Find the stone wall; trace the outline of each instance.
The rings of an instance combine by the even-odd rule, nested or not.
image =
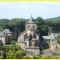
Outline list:
[[[22,49],[25,49],[25,42],[21,42],[17,44],[19,45]]]
[[[40,54],[40,52],[39,48],[26,48],[26,55],[29,56],[34,56]]]
[[[1,39],[0,41],[0,45],[2,45],[3,44]]]
[[[5,44],[5,37],[2,37],[2,42],[4,46]]]

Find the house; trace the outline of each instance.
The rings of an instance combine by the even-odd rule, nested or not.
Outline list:
[[[48,43],[49,47],[50,47],[57,43],[57,34],[55,34],[51,33],[50,35],[46,36],[42,36],[43,40],[43,43]]]
[[[19,35],[18,40],[18,44],[21,48],[25,49],[27,57],[28,56],[32,56],[40,54],[40,45],[39,47],[40,42],[39,35],[37,33],[37,27],[36,23],[31,20],[33,20],[32,15],[29,20],[26,24],[26,28],[24,32]]]
[[[10,39],[14,38],[13,37],[13,33],[8,29],[5,29],[1,32],[3,32],[3,34],[11,38]]]
[[[0,45],[4,45],[9,44],[11,39],[12,39],[12,31],[11,33],[9,29],[6,29],[1,32],[0,33]]]
[[[50,35],[46,36],[42,36],[43,40],[43,43],[48,43],[49,47],[48,49],[42,50],[44,56],[45,54],[45,56],[48,55],[46,56],[51,55],[49,56],[53,55],[57,56],[60,55],[60,46],[57,42],[57,36],[59,35],[52,33]]]
[[[0,33],[0,45],[4,45],[3,44],[5,45],[6,41],[5,43],[6,37],[1,31]]]
[[[50,45],[51,36],[42,36],[43,40],[43,44],[47,44]]]

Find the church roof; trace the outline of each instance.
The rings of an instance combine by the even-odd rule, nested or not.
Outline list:
[[[31,16],[28,22],[29,23],[36,23],[31,20],[33,20],[32,15]]]

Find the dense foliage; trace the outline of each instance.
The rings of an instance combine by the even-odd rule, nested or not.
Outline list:
[[[24,57],[25,56],[25,52],[22,48],[15,44],[9,44],[11,45],[6,45],[0,46],[0,50],[4,51],[5,54],[3,56],[4,60],[5,58],[8,59],[15,59],[15,58],[19,59]]]
[[[57,41],[60,45],[60,37],[57,37]]]
[[[11,20],[7,19],[0,19],[0,31],[3,31],[1,30],[8,28],[6,29],[10,29],[13,33],[14,37],[14,39],[18,39],[17,38],[19,34],[20,33],[24,31],[25,29],[25,25],[26,19],[20,19],[16,18]]]
[[[60,32],[60,16],[58,17],[45,19],[45,24],[50,26],[54,29],[52,30],[56,30],[53,32],[58,32],[56,31]]]
[[[0,31],[1,31],[6,28],[10,29],[13,33],[14,35],[14,39],[18,39],[17,38],[21,32],[23,32],[25,29],[26,21],[27,23],[28,19],[18,18],[14,18],[16,19],[10,19],[12,20],[6,19],[0,19]],[[49,30],[48,26],[52,27],[53,29],[54,30],[59,32],[60,28],[60,17],[51,18],[47,19],[43,19],[42,17],[36,17],[38,18],[32,20],[35,22],[36,22],[37,26],[37,30],[39,34],[40,32],[40,35],[48,35],[48,30]]]
[[[13,19],[10,19],[12,20],[6,19],[0,19],[0,31],[2,31],[6,28],[11,30],[13,32],[14,38],[14,39],[18,39],[17,38],[21,32],[23,32],[25,29],[25,27],[27,19],[17,18]],[[34,23],[35,21],[37,25],[37,31],[40,35],[40,37],[43,35],[48,35],[48,33],[49,27],[48,29],[49,26],[53,28],[53,30],[58,31],[59,33],[60,27],[60,17],[54,18],[44,19],[40,17],[35,18],[37,19],[33,19]],[[14,40],[10,42],[10,45],[4,46],[0,46],[0,50],[4,50],[3,51],[7,53],[5,55],[4,53],[4,58],[19,58],[17,59],[22,58],[29,58],[30,60],[31,57],[25,56],[25,51],[18,46],[16,44],[16,40],[15,42]],[[32,57],[35,58],[35,59],[38,58],[38,59],[43,58],[39,55],[37,56]],[[60,44],[60,37],[56,38],[58,39],[58,43]],[[49,56],[50,57],[45,57],[48,58],[53,58]]]

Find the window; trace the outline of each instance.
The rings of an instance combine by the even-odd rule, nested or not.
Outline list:
[[[35,27],[36,26],[33,26],[33,30]]]

